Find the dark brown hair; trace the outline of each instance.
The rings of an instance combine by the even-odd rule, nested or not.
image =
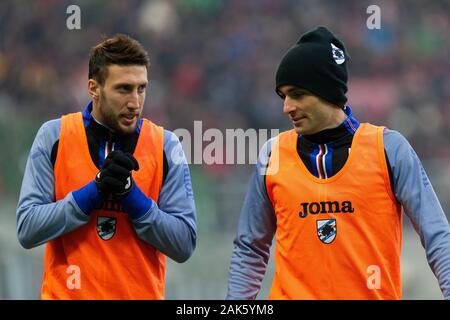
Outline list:
[[[90,52],[89,69],[89,79],[95,79],[99,84],[103,85],[107,75],[107,66],[114,64],[121,65],[144,65],[147,69],[149,65],[149,59],[148,54],[141,44],[136,40],[127,35],[121,34],[117,34],[109,38],[104,38],[104,40],[95,46],[91,48]]]

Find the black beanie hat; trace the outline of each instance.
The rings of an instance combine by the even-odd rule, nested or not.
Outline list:
[[[347,88],[347,62],[350,57],[347,54],[344,44],[331,32],[326,27],[320,26],[315,29],[303,34],[297,43],[289,49],[281,61],[276,74],[276,93],[281,96],[279,89],[282,85],[293,85],[305,89],[318,96],[338,106],[343,107],[347,100],[346,96]]]

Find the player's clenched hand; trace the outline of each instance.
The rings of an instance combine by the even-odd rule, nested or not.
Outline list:
[[[119,150],[111,152],[105,160],[101,169],[98,173],[95,179],[98,188],[104,197],[110,194],[118,198],[126,196],[130,191],[133,184],[133,180],[131,177],[131,171],[135,170],[135,171],[139,170],[139,164],[132,154],[123,152]]]

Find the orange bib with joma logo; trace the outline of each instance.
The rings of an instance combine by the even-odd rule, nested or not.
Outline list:
[[[44,273],[42,291],[42,299],[163,299],[165,279],[165,255],[149,244],[139,238],[127,213],[120,211],[121,205],[112,201],[106,201],[102,208],[92,212],[88,223],[47,243],[44,264]],[[85,130],[81,113],[74,113],[62,117],[57,159],[54,167],[56,200],[62,199],[69,193],[82,187],[94,179],[98,171],[90,156]],[[139,171],[132,171],[133,178],[143,193],[157,202],[162,183],[163,165],[163,129],[144,118],[134,154],[140,166]]]
[[[340,171],[330,178],[324,179],[317,178],[310,173],[298,155],[296,147],[298,134],[293,130],[280,134],[274,142],[267,172],[272,174],[266,176],[266,188],[274,209],[277,221],[275,260],[275,273],[269,298],[274,299],[401,299],[401,286],[400,261],[402,236],[402,224],[401,207],[391,192],[383,142],[383,128],[362,123],[355,134],[348,159]]]

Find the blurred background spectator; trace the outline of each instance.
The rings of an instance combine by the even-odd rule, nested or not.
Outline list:
[[[297,41],[301,34],[319,25],[326,25],[343,39],[350,53],[349,102],[357,118],[397,130],[407,137],[421,158],[447,216],[450,211],[450,0],[371,1],[277,0],[190,0],[69,1],[51,0],[21,1],[7,0],[0,3],[0,202],[0,298],[38,299],[42,273],[43,246],[27,252],[18,245],[15,230],[15,210],[25,163],[35,134],[42,123],[65,113],[82,110],[89,101],[86,84],[87,80],[89,48],[97,43],[103,35],[126,33],[138,39],[149,52],[151,60],[147,97],[144,115],[170,130],[185,128],[192,131],[194,120],[203,120],[203,129],[217,128],[223,131],[228,128],[289,129],[291,125],[282,112],[282,102],[274,92],[274,76],[279,61],[287,49]],[[169,262],[167,280],[167,299],[221,299],[225,296],[228,267],[237,221],[252,165],[208,165],[191,165],[199,225],[198,246],[194,255],[184,266]],[[403,261],[404,299],[441,298],[437,283],[427,265],[423,249],[409,222],[405,218]],[[68,30],[66,26],[66,9],[71,3],[81,7],[81,30]],[[373,3],[381,8],[381,29],[368,30],[366,8]],[[271,275],[266,278],[260,298],[266,298]]]

